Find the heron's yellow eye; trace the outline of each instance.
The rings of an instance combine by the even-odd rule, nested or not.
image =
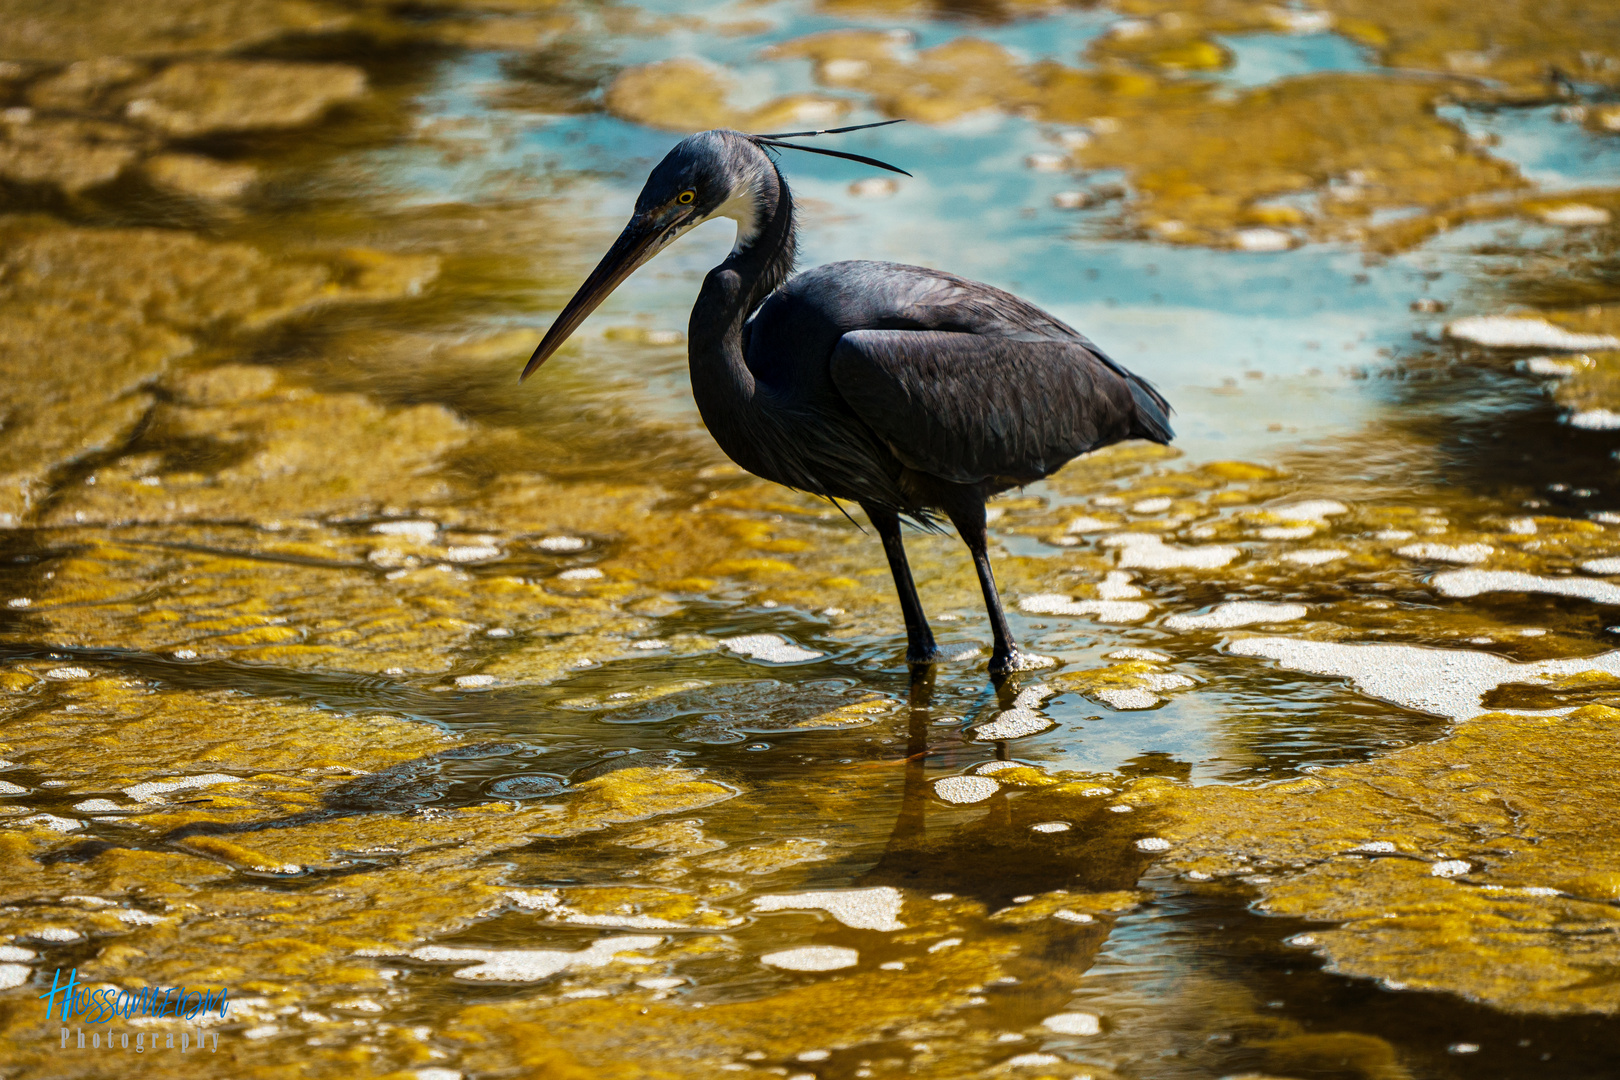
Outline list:
[[[691,204],[695,198],[695,192],[692,190],[686,190],[679,194],[677,201],[682,204]]]

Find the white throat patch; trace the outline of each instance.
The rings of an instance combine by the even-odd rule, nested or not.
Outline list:
[[[759,234],[757,189],[751,185],[734,190],[728,199],[710,214],[708,218],[729,217],[736,221],[738,226],[736,241],[732,249],[733,255],[749,246]]]

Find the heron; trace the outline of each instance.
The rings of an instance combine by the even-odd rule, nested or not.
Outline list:
[[[1010,630],[988,555],[985,503],[993,495],[1043,479],[1079,455],[1134,437],[1167,444],[1173,437],[1166,398],[1079,332],[1035,305],[1001,289],[933,269],[880,261],[840,261],[795,274],[796,226],[793,196],[772,151],[788,148],[847,159],[901,173],[905,170],[871,158],[790,140],[881,125],[759,135],[720,128],[682,139],[649,174],[623,231],[551,325],[521,374],[529,378],[629,275],[694,227],[720,216],[736,222],[736,241],[726,259],[706,275],[691,312],[687,342],[692,393],[711,437],[738,466],[761,478],[832,500],[858,503],[881,540],[902,609],[909,664],[928,664],[940,655],[910,571],[901,531],[902,520],[939,532],[949,520],[971,554],[994,637],[989,672],[996,676],[1049,662],[1021,653]]]

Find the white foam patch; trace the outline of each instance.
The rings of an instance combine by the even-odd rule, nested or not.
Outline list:
[[[1550,676],[1571,675],[1594,670],[1620,675],[1620,650],[1585,658],[1544,660],[1520,664],[1485,652],[1399,645],[1339,643],[1256,636],[1233,643],[1229,649],[1233,654],[1269,658],[1292,670],[1349,678],[1362,693],[1416,710],[1462,721],[1485,713],[1479,702],[1482,695],[1502,684],[1536,683]]]
[[[496,681],[494,676],[486,674],[474,674],[456,677],[454,683],[458,688],[467,689],[476,689],[492,686]]]
[[[1170,850],[1171,844],[1169,840],[1158,837],[1148,837],[1135,841],[1134,846],[1137,851],[1147,853],[1154,853]]]
[[[1009,1068],[1036,1067],[1046,1067],[1059,1065],[1063,1063],[1063,1059],[1056,1055],[1044,1053],[1027,1053],[1013,1057],[1004,1062],[1004,1066]]]
[[[1042,1021],[1043,1026],[1054,1033],[1079,1036],[1092,1036],[1100,1033],[1100,1017],[1094,1014],[1085,1012],[1059,1013],[1048,1017]]]
[[[742,635],[722,641],[722,645],[728,650],[752,659],[775,663],[790,663],[807,661],[822,657],[823,653],[798,646],[782,636],[771,634]]]
[[[1526,371],[1535,375],[1560,378],[1572,376],[1584,367],[1591,363],[1590,358],[1582,356],[1569,361],[1542,356],[1529,358],[1522,363]]]
[[[31,970],[27,965],[12,963],[0,963],[0,989],[8,989],[24,985],[31,976]]]
[[[985,776],[949,776],[935,782],[934,789],[936,796],[947,802],[955,804],[967,804],[979,802],[992,796],[999,790],[1000,786],[998,782]]]
[[[466,545],[464,546],[450,546],[445,553],[444,558],[451,562],[462,563],[483,561],[498,558],[502,553],[498,547],[487,545]]]
[[[1139,514],[1153,514],[1160,513],[1169,509],[1172,501],[1167,497],[1156,497],[1138,501],[1130,506],[1131,512]]]
[[[472,980],[521,983],[539,981],[566,970],[579,970],[603,967],[621,958],[633,962],[645,961],[647,957],[631,954],[656,947],[664,941],[661,936],[619,936],[599,940],[582,950],[572,952],[561,950],[501,950],[431,946],[415,949],[409,955],[414,959],[430,962],[476,962],[453,972],[456,977]]]
[[[1100,541],[1104,546],[1121,548],[1117,565],[1123,568],[1165,569],[1178,568],[1210,569],[1225,566],[1241,554],[1240,548],[1223,545],[1207,545],[1187,547],[1168,545],[1157,534],[1137,533],[1120,533]]]
[[[1052,918],[1067,922],[1083,924],[1095,922],[1095,917],[1089,913],[1077,912],[1067,909],[1060,909],[1052,913]]]
[[[84,824],[76,819],[69,819],[46,813],[40,813],[16,819],[12,824],[17,825],[30,825],[44,828],[52,831],[65,833],[79,830]]]
[[[47,927],[28,933],[26,936],[32,939],[51,943],[62,944],[75,942],[82,939],[83,935],[76,930],[66,927]]]
[[[1124,648],[1105,654],[1104,658],[1114,660],[1169,661],[1173,658],[1168,655],[1154,650],[1141,648]]]
[[[37,954],[32,950],[12,945],[0,945],[0,961],[9,962],[22,962],[37,959]]]
[[[541,549],[552,552],[572,552],[582,550],[588,545],[584,539],[570,536],[552,536],[541,539],[537,544]]]
[[[23,795],[27,793],[29,789],[25,787],[12,783],[8,781],[0,780],[0,797]]]
[[[1570,426],[1587,430],[1611,430],[1620,429],[1620,413],[1609,409],[1600,408],[1575,412],[1568,417],[1566,421]]]
[[[1027,613],[1095,617],[1099,622],[1112,623],[1125,623],[1141,621],[1152,613],[1151,605],[1145,602],[1124,600],[1075,600],[1066,595],[1053,593],[1024,597],[1018,603],[1019,609]]]
[[[1471,317],[1457,320],[1445,327],[1447,336],[1490,347],[1503,348],[1540,348],[1565,351],[1620,349],[1620,339],[1610,335],[1574,333],[1540,318],[1500,315]]]
[[[1291,540],[1308,538],[1316,533],[1317,527],[1313,525],[1302,525],[1300,526],[1269,526],[1261,529],[1258,534],[1262,539],[1273,540]]]
[[[635,980],[635,985],[642,988],[658,991],[674,989],[684,984],[687,980],[682,977],[650,977]]]
[[[1489,545],[1478,543],[1459,545],[1454,546],[1435,543],[1417,543],[1398,548],[1396,553],[1408,559],[1423,561],[1438,561],[1462,564],[1471,564],[1485,561],[1495,550]]]
[[[1283,560],[1303,566],[1315,566],[1338,560],[1348,556],[1349,552],[1336,549],[1312,549],[1287,553],[1281,556]]]
[[[896,931],[906,928],[899,920],[903,904],[902,894],[894,887],[883,886],[864,889],[836,890],[774,895],[754,898],[755,911],[765,912],[787,910],[822,910],[830,914],[840,923],[850,928],[883,931]]]
[[[1106,600],[1125,600],[1139,598],[1142,591],[1131,583],[1135,575],[1122,571],[1111,571],[1105,576],[1105,580],[1097,586],[1097,597]]]
[[[407,537],[424,542],[431,542],[437,534],[438,526],[436,522],[423,520],[410,520],[406,521],[391,521],[374,524],[370,531],[376,534]]]
[[[1039,822],[1031,826],[1032,831],[1049,834],[1069,831],[1072,827],[1071,823],[1064,821]]]
[[[836,970],[854,966],[860,957],[856,949],[823,945],[784,950],[760,956],[761,961],[769,966],[785,970],[814,972]]]
[[[1468,571],[1445,571],[1434,577],[1433,584],[1442,595],[1450,597],[1470,597],[1492,592],[1531,592],[1580,598],[1603,604],[1620,604],[1620,586],[1605,581],[1576,577],[1544,577],[1516,571]]]
[[[1065,531],[1069,534],[1083,534],[1104,531],[1111,531],[1117,527],[1116,523],[1088,516],[1080,516],[1069,521]]]
[[[131,808],[124,806],[106,799],[92,799],[79,802],[73,805],[74,810],[83,813],[110,813],[123,812]]]
[[[1447,878],[1462,876],[1470,872],[1472,867],[1468,861],[1462,860],[1445,860],[1432,864],[1430,872],[1432,876]]]
[[[82,667],[68,666],[51,669],[45,672],[45,678],[53,680],[73,680],[86,679],[90,677],[90,672]]]
[[[1369,841],[1346,850],[1356,853],[1379,854],[1393,854],[1398,850],[1393,841]]]
[[[1589,573],[1604,575],[1613,575],[1620,574],[1620,557],[1610,557],[1590,560],[1581,563],[1581,569]]]
[[[1056,726],[1054,721],[1030,709],[1014,708],[1000,713],[991,721],[971,729],[974,738],[985,741],[995,741],[1021,738],[1040,733]]]
[[[147,802],[157,801],[157,797],[171,792],[189,790],[222,784],[239,782],[241,778],[225,774],[202,774],[163,781],[149,781],[123,789],[123,793],[136,801]]]
[[[109,913],[120,921],[130,925],[148,926],[160,924],[167,921],[164,917],[135,909],[118,909]]]
[[[1267,228],[1250,228],[1240,230],[1233,234],[1233,243],[1237,249],[1249,252],[1277,252],[1289,250],[1294,245],[1294,237],[1289,233],[1279,230]]]
[[[604,571],[593,567],[587,567],[565,570],[557,575],[558,580],[570,581],[597,580],[605,577]]]
[[[1021,689],[1014,699],[1013,708],[1018,709],[1038,709],[1049,699],[1057,695],[1059,690],[1049,685],[1041,682]]]
[[[1254,601],[1235,601],[1221,604],[1206,614],[1178,614],[1165,619],[1163,625],[1172,630],[1217,629],[1233,628],[1260,623],[1286,622],[1303,618],[1309,613],[1306,605],[1294,603],[1277,603]]]
[[[1106,688],[1095,692],[1092,696],[1118,711],[1129,711],[1153,708],[1163,702],[1161,698],[1145,688]]]
[[[1604,208],[1578,203],[1570,203],[1547,208],[1540,212],[1541,219],[1548,224],[1564,226],[1587,226],[1608,224],[1611,219],[1610,212]]]
[[[1321,500],[1307,500],[1296,503],[1267,508],[1268,512],[1280,519],[1294,521],[1321,521],[1332,516],[1349,513],[1349,507],[1338,500]]]

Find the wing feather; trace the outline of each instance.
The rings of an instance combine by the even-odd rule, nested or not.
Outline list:
[[[948,330],[862,329],[842,334],[832,354],[829,371],[834,385],[851,409],[888,444],[894,454],[909,468],[958,483],[1028,482],[1050,474],[1076,455],[1137,435],[1163,442],[1171,438],[1163,398],[1074,332],[996,336]],[[1066,327],[1033,308],[1042,318],[1035,325]]]

